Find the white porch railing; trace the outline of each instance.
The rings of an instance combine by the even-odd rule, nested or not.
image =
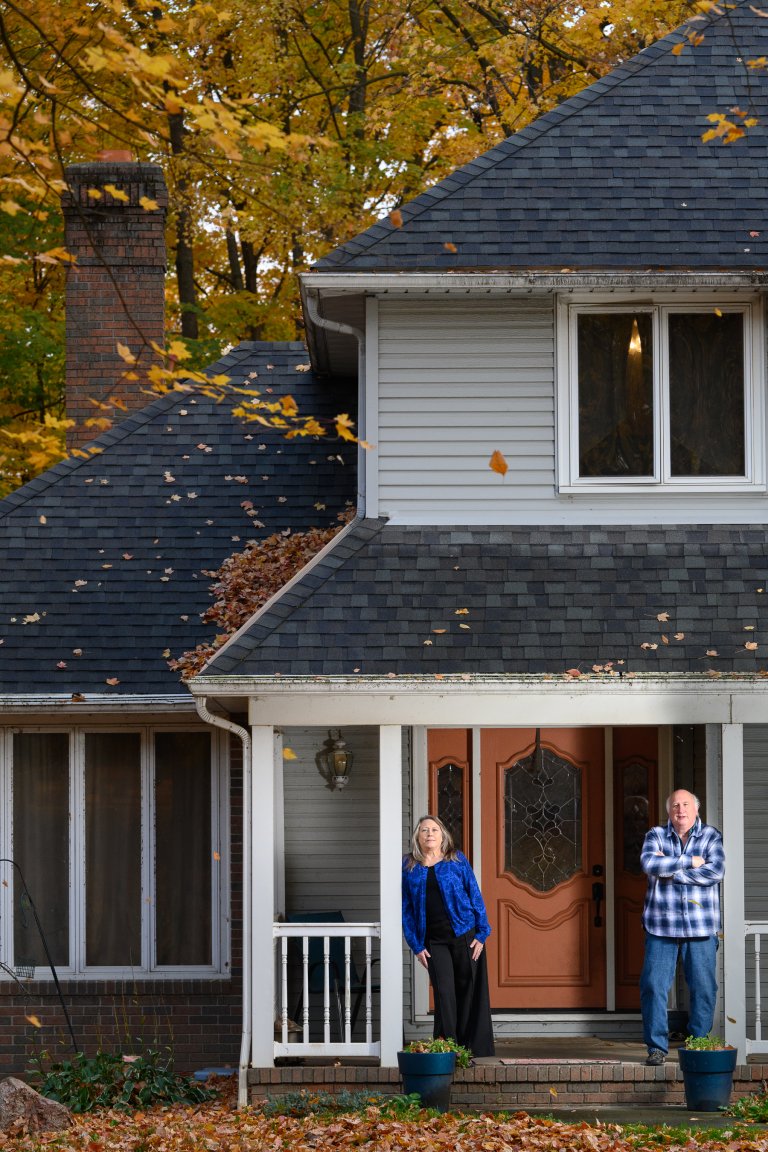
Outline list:
[[[761,938],[768,935],[768,921],[745,921],[745,933],[747,940],[751,937],[753,942],[754,986],[754,1037],[746,1037],[746,1053],[768,1053],[768,1037],[764,1038],[762,1034],[761,958]],[[749,964],[750,958],[747,944],[745,963]]]
[[[297,1056],[380,1056],[380,1040],[374,1040],[373,1017],[373,940],[381,936],[380,923],[293,923],[275,922],[273,928],[278,978],[278,1003],[274,1048],[274,1057]],[[289,986],[289,964],[298,978],[301,1011],[299,1038],[290,1023]],[[316,1004],[322,996],[322,1040],[310,1040],[310,996]],[[364,1039],[352,1040],[354,1015],[363,1021]],[[358,942],[355,951],[363,970],[359,975],[352,950],[354,942]],[[297,940],[297,946],[289,951],[290,940]],[[357,955],[364,952],[364,963]],[[295,998],[296,979],[292,991]],[[360,1011],[355,1013],[358,1002]]]

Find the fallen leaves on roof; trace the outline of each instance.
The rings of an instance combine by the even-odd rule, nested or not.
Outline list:
[[[302,532],[279,531],[260,541],[252,541],[242,550],[229,557],[218,570],[203,572],[215,581],[210,588],[215,601],[202,615],[203,621],[217,626],[221,629],[211,641],[168,661],[171,670],[182,672],[182,679],[188,679],[197,674],[223,643],[241,627],[333,538],[353,516],[353,509],[338,516],[338,521],[326,528],[317,528]]]

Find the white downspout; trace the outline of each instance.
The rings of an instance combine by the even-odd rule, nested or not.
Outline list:
[[[248,730],[207,710],[207,697],[195,697],[195,706],[200,717],[208,724],[227,731],[241,740],[243,761],[243,819],[242,842],[243,869],[242,886],[243,893],[242,906],[243,925],[242,934],[242,1028],[238,1078],[238,1108],[248,1105],[247,1075],[250,1062],[251,1044],[252,997],[251,965],[251,809],[252,774],[251,738]]]
[[[350,335],[356,339],[358,344],[358,434],[365,439],[366,419],[365,356],[365,332],[357,327],[324,317],[320,313],[318,307],[318,294],[316,290],[309,290],[306,295],[306,308],[309,319],[319,327],[345,335]],[[364,457],[364,449],[358,445],[357,510],[359,516],[365,516]]]

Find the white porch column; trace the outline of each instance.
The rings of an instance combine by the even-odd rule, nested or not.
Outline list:
[[[274,731],[272,726],[253,726],[252,731],[252,861],[251,972],[244,974],[244,979],[250,979],[252,1000],[251,1063],[253,1067],[272,1067],[274,1062],[274,987],[273,932],[275,879],[274,846]]]
[[[379,862],[380,869],[381,975],[380,1009],[381,1013],[381,1067],[397,1067],[397,1052],[402,1048],[403,1028],[403,970],[401,892],[402,830],[402,730],[399,725],[380,726],[379,761],[379,833],[380,839]]]
[[[724,920],[723,1000],[725,1019],[725,1040],[738,1049],[738,1063],[746,1062],[745,918],[743,827],[744,810],[743,801],[743,726],[739,724],[722,725],[722,827],[726,861],[726,868],[723,886]]]

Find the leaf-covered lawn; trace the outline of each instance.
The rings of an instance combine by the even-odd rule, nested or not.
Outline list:
[[[256,1107],[237,1111],[229,1104],[218,1102],[193,1108],[178,1106],[128,1114],[112,1110],[75,1117],[75,1126],[67,1132],[41,1136],[0,1134],[0,1148],[5,1152],[40,1152],[45,1148],[61,1152],[280,1152],[342,1152],[346,1149],[368,1149],[383,1152],[497,1152],[557,1150],[580,1152],[636,1152],[643,1148],[717,1149],[744,1152],[768,1152],[768,1133],[759,1128],[751,1132],[735,1128],[715,1135],[710,1131],[682,1133],[678,1130],[657,1136],[640,1135],[611,1124],[568,1124],[520,1113],[500,1119],[492,1114],[427,1116],[402,1121],[382,1114],[377,1106],[360,1113],[320,1118],[312,1115],[299,1118],[265,1114]]]

